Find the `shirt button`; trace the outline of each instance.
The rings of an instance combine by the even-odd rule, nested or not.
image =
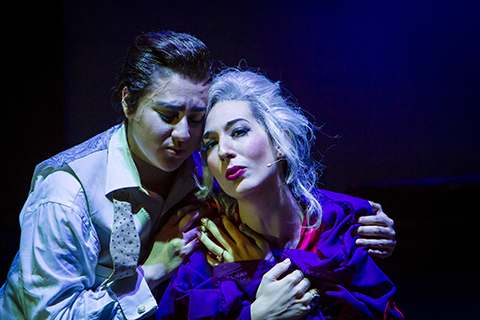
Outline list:
[[[138,305],[137,311],[139,314],[144,313],[146,309],[145,305],[140,305],[139,307]]]

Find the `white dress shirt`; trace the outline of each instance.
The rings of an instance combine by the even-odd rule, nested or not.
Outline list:
[[[167,199],[156,196],[152,197],[142,188],[139,175],[129,150],[126,135],[125,125],[121,124],[103,133],[38,165],[33,178],[30,193],[20,215],[20,222],[22,230],[18,264],[13,267],[0,301],[0,319],[139,319],[153,313],[157,308],[157,304],[139,268],[133,276],[109,283],[105,281],[112,274],[113,266],[109,246],[113,217],[112,195],[118,190],[128,190],[132,207],[141,209],[133,216],[142,245],[150,241],[154,224],[165,213],[195,189],[193,174],[196,165],[193,157],[189,158],[180,168],[175,182]]]

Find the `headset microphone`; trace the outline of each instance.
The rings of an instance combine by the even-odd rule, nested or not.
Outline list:
[[[287,160],[283,157],[271,163],[267,163],[267,167],[269,168],[273,166],[272,165],[280,161]]]

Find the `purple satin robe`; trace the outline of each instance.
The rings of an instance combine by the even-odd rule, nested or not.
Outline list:
[[[250,319],[250,305],[255,299],[256,291],[264,274],[278,262],[290,257],[292,263],[289,272],[299,268],[311,282],[311,288],[319,289],[320,299],[318,307],[306,316],[305,319],[403,319],[402,314],[394,306],[392,297],[395,292],[395,286],[376,265],[368,254],[366,248],[355,247],[354,229],[358,226],[355,222],[359,215],[374,214],[370,205],[367,201],[345,195],[317,189],[316,195],[321,204],[323,211],[322,225],[319,230],[304,231],[297,249],[273,250],[276,262],[255,260],[227,263],[211,268],[201,252],[194,253],[187,263],[181,266],[179,270],[173,277],[159,305],[159,310],[156,315],[157,319]]]

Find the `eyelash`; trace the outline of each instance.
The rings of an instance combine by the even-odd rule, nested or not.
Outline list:
[[[174,121],[177,116],[176,115],[174,116],[167,116],[162,113],[159,113],[159,114],[163,121],[167,122],[165,123],[170,123]]]
[[[167,116],[164,114],[159,112],[159,114],[163,121],[170,124],[171,123],[179,116],[177,115],[171,116]],[[204,118],[202,115],[202,118],[198,120],[197,120],[190,118],[187,120],[195,125],[197,125],[203,123]]]
[[[247,128],[239,127],[241,128],[237,128],[232,131],[231,135],[233,138],[240,137],[246,135],[249,131],[249,129]]]
[[[245,136],[250,130],[247,128],[237,128],[233,130],[232,131],[230,135],[232,138],[236,138]],[[201,146],[202,151],[207,151],[207,152],[213,148],[217,143],[217,141],[213,140],[211,140],[206,143],[202,143],[202,148]]]

